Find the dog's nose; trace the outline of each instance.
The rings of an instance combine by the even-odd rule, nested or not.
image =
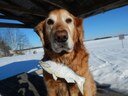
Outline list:
[[[59,30],[55,32],[55,40],[60,43],[62,43],[66,42],[68,38],[68,34],[66,30]]]

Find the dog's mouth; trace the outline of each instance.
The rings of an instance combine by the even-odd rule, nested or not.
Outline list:
[[[52,50],[57,53],[65,53],[70,52],[74,49],[73,48],[72,44],[67,43],[69,42],[61,43],[56,42],[52,43]]]

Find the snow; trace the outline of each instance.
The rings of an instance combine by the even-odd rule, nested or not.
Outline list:
[[[124,48],[122,48],[122,41],[120,41],[118,37],[106,39],[91,41],[86,42],[85,44],[87,48],[89,53],[90,53],[90,60],[89,58],[90,69],[92,72],[95,80],[101,83],[104,83],[111,84],[111,88],[116,89],[114,90],[119,90],[123,92],[127,92],[128,94],[128,37],[127,35],[123,41],[124,45]]]
[[[41,60],[43,56],[43,54],[41,52],[37,54],[31,54],[16,56],[10,57],[6,57],[0,58],[0,80],[16,75],[24,72],[30,72],[40,69],[39,62],[38,64],[39,60]]]
[[[118,37],[108,38],[109,39],[94,40],[85,42],[85,46],[86,46],[88,51],[90,54],[89,65],[90,63],[90,69],[94,77],[94,79],[100,83],[104,83],[111,84],[111,88],[122,91],[123,92],[128,93],[128,36],[125,36],[125,39],[123,40],[124,44],[124,48],[122,48],[122,44]],[[42,52],[40,51],[37,52],[37,54],[32,54],[32,52],[27,53],[29,54],[24,55],[9,57],[0,58],[0,80],[7,78],[20,73],[25,72],[31,72],[40,69],[39,62],[38,64],[39,60],[43,57],[43,49]]]

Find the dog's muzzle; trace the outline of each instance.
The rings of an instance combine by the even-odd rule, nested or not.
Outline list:
[[[67,52],[71,52],[73,48],[73,43],[69,34],[68,35],[68,31],[64,29],[59,29],[55,31],[54,30],[53,41],[51,43],[53,51],[57,53],[60,53],[64,51]]]
[[[57,30],[54,35],[54,38],[55,42],[60,43],[65,43],[68,39],[68,34],[66,30]]]

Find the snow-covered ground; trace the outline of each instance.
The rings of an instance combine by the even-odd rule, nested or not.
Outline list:
[[[87,43],[85,44],[90,54],[90,60],[89,58],[90,68],[94,76],[94,79],[99,82],[102,83],[106,83],[111,84],[111,88],[125,92],[127,92],[128,94],[128,36],[123,40],[124,44],[124,48],[122,48],[122,42],[117,38],[119,37],[106,39],[98,40],[85,42]]]
[[[0,58],[0,80],[10,77],[14,75],[15,75],[25,72],[30,72],[38,69],[41,67],[38,65],[39,59],[40,61],[43,56],[43,54],[44,53],[40,52],[36,54],[18,55],[20,56],[6,57]]]
[[[102,83],[104,83],[111,84],[111,88],[125,92],[127,92],[128,94],[128,35],[124,40],[124,48],[122,48],[121,41],[119,41],[118,37],[106,39],[89,41],[86,42],[85,45],[87,48],[90,54],[89,65],[90,63],[90,68],[94,76],[94,79],[99,82]],[[23,72],[30,72],[36,70],[40,68],[38,64],[39,60],[42,58],[43,54],[43,49],[42,52],[38,52],[37,54],[29,54],[18,56],[8,57],[0,58],[0,80],[4,79]]]

